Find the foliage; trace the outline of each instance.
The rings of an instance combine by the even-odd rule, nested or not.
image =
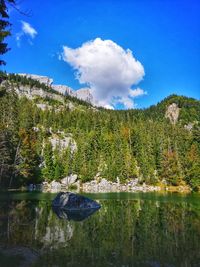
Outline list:
[[[10,35],[10,31],[9,26],[10,28],[11,24],[8,20],[9,19],[8,8],[8,4],[15,4],[15,0],[1,0],[0,5],[0,16],[1,14],[0,23],[0,55],[5,54],[9,49],[7,45],[8,44],[4,42],[4,39]],[[0,60],[0,65],[5,65],[5,61],[4,60]]]
[[[42,100],[38,98],[31,100],[24,97],[18,98],[14,91],[6,87],[6,82],[0,86],[0,164],[0,186],[6,186],[19,184],[36,183],[38,179],[50,181],[54,180],[58,181],[72,173],[77,174],[81,182],[91,181],[96,175],[116,182],[118,177],[121,182],[137,178],[142,183],[155,184],[163,182],[169,185],[180,185],[186,182],[194,190],[199,190],[200,156],[200,102],[194,99],[181,96],[172,95],[156,105],[146,109],[120,110],[91,109],[89,104],[69,97],[63,98],[73,103],[77,108],[71,110],[55,100],[43,99],[52,109],[40,110],[36,104]],[[36,81],[18,75],[1,73],[4,80],[8,80],[14,88],[22,84],[30,87],[41,88],[51,93],[55,92],[49,87]],[[71,151],[71,142],[63,150],[59,147],[53,149],[49,138],[56,134],[60,140],[69,135],[76,144],[78,149]],[[165,117],[166,108],[172,103],[176,103],[180,108],[180,116],[178,122],[173,126]],[[191,124],[191,129],[187,129],[187,124]]]

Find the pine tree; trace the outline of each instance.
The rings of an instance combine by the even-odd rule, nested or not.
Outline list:
[[[20,141],[21,139],[20,154],[20,159],[19,164],[17,167],[18,170],[21,175],[26,178],[26,183],[33,182],[34,176],[37,172],[39,161],[37,154],[36,147],[36,137],[35,133],[31,130],[28,131],[24,129],[20,129],[19,133]]]
[[[52,181],[54,178],[54,170],[53,153],[52,146],[50,142],[49,142],[45,145],[44,152],[44,156],[45,166],[42,170],[43,177],[49,181]]]
[[[11,26],[11,23],[7,20],[9,19],[8,10],[8,6],[6,6],[10,3],[11,4],[15,4],[15,0],[1,0],[0,5],[0,12],[1,16],[0,23],[0,53],[1,55],[6,53],[9,49],[7,45],[8,44],[4,42],[4,39],[10,35],[11,34],[9,29],[7,28]],[[0,60],[0,65],[5,65],[5,61],[4,60]]]
[[[6,132],[5,128],[3,131],[1,128],[0,133],[0,186],[8,186],[9,184],[9,178],[12,173],[13,165],[13,149],[10,140],[11,139],[8,132]]]
[[[161,177],[165,180],[166,180],[168,184],[176,186],[179,185],[182,179],[181,174],[180,166],[178,161],[178,157],[176,152],[171,150],[165,150],[163,153],[162,169],[161,173]]]
[[[54,179],[58,181],[59,180],[62,178],[63,173],[63,169],[60,163],[57,162],[55,165],[54,178]]]
[[[187,154],[187,162],[186,179],[187,182],[195,192],[200,190],[200,155],[199,150],[197,144],[192,144],[191,148],[190,149]]]

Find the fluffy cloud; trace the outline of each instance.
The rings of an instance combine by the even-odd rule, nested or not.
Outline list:
[[[132,53],[129,49],[125,50],[111,40],[103,40],[97,37],[95,40],[84,43],[81,47],[74,49],[64,46],[62,56],[64,61],[70,64],[76,71],[76,76],[81,84],[87,84],[91,89],[94,97],[100,105],[106,106],[111,108],[121,102],[126,108],[130,108],[134,107],[133,98],[145,93],[142,89],[131,89],[132,86],[138,84],[143,78],[144,74],[144,69],[141,63],[135,59]]]
[[[134,98],[140,96],[148,94],[147,93],[147,92],[140,88],[139,88],[132,90],[130,88],[129,92],[129,96]]]
[[[26,35],[27,36],[29,37],[29,40],[28,38],[30,44],[32,44],[32,40],[31,42],[30,38],[32,39],[34,39],[37,34],[38,34],[36,30],[28,23],[24,21],[21,21],[21,31],[16,34],[16,37],[17,45],[20,46],[20,44],[22,36]]]
[[[23,21],[21,21],[22,25],[22,31],[33,39],[37,35],[37,31],[28,23]]]

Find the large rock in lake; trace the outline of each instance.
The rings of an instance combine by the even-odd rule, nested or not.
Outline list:
[[[55,212],[59,219],[64,219],[68,220],[81,221],[92,215],[94,213],[101,207],[100,204],[93,200],[83,196],[69,192],[60,192],[53,201],[52,204],[53,211]]]
[[[53,201],[52,204],[52,206],[58,208],[68,210],[79,210],[94,209],[98,209],[101,207],[100,204],[93,200],[78,194],[73,193],[69,192],[60,192]]]

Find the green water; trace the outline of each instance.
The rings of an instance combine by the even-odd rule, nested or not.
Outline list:
[[[200,266],[200,195],[196,194],[189,195],[148,193],[141,194],[131,193],[87,194],[91,198],[96,200],[101,204],[102,208],[86,219],[80,222],[59,219],[51,209],[51,202],[56,194],[26,193],[14,193],[10,194],[0,193],[0,266],[55,266],[82,267],[86,266],[103,267],[111,266],[122,267],[142,266],[157,267],[161,266],[166,267],[179,266],[177,267]],[[26,253],[22,253],[24,249]]]

